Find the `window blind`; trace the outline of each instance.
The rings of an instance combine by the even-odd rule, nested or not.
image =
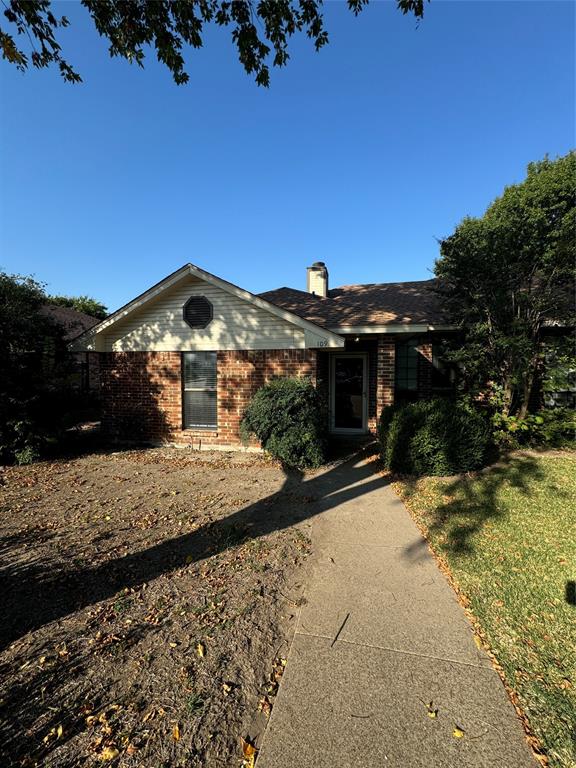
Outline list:
[[[184,352],[183,357],[183,425],[185,429],[197,428],[208,429],[217,429],[217,354],[213,352]]]

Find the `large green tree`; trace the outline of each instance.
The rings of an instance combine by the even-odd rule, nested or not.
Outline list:
[[[451,235],[440,242],[441,257],[436,261],[435,272],[440,281],[440,292],[452,322],[462,327],[465,343],[454,356],[462,365],[466,381],[471,389],[480,390],[492,382],[500,392],[502,413],[516,413],[522,418],[527,412],[537,370],[542,358],[542,343],[546,330],[555,326],[571,327],[575,321],[574,293],[576,248],[576,154],[571,152],[554,160],[548,158],[529,164],[525,181],[506,188],[503,194],[492,203],[481,218],[465,218]]]
[[[167,66],[178,85],[188,81],[183,53],[184,46],[202,48],[205,25],[212,24],[228,28],[240,62],[248,74],[253,75],[259,85],[268,86],[270,79],[269,64],[283,67],[289,60],[288,44],[295,33],[305,33],[318,51],[329,42],[322,12],[322,0],[81,0],[101,36],[108,38],[110,56],[120,56],[143,67],[146,47],[155,49],[158,60]],[[69,25],[68,18],[55,14],[51,0],[3,0],[5,18],[8,26],[0,30],[0,47],[4,58],[24,72],[30,64],[39,68],[56,65],[65,81],[80,82],[82,78],[65,58],[57,38],[60,29]],[[418,19],[423,16],[425,0],[396,0],[397,7],[404,14],[411,13]],[[370,0],[347,0],[347,5],[354,15],[358,15]],[[22,42],[31,49],[25,52]]]

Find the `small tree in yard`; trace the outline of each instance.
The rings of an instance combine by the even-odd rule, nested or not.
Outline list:
[[[252,434],[257,437],[264,449],[288,467],[304,468],[320,466],[324,462],[325,452],[325,413],[320,396],[310,380],[294,378],[279,378],[273,380],[257,391],[245,412],[241,427],[242,438],[246,442]]]
[[[500,412],[506,416],[516,413],[520,419],[526,416],[538,366],[542,359],[543,332],[548,325],[572,326],[575,320],[574,296],[576,246],[576,154],[572,152],[555,160],[546,159],[529,165],[526,180],[506,188],[502,196],[491,204],[482,218],[464,218],[452,235],[441,241],[441,256],[435,266],[439,290],[452,322],[461,326],[465,343],[450,355],[462,368],[467,389],[473,393],[484,391],[492,384],[498,392]]]

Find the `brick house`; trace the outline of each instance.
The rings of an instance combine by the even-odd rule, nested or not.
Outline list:
[[[206,447],[240,446],[239,427],[245,407],[258,387],[276,376],[307,376],[326,395],[330,433],[354,436],[374,431],[381,408],[396,401],[428,396],[451,385],[435,354],[435,340],[446,330],[433,289],[434,281],[346,286],[329,290],[327,267],[320,261],[307,268],[307,291],[284,288],[255,295],[188,263],[73,341],[72,350],[98,353],[103,429],[112,436]]]

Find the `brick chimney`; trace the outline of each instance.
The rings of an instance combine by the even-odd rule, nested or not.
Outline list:
[[[328,291],[328,271],[324,262],[319,261],[314,263],[309,267],[307,269],[307,291],[318,296],[327,297]]]

